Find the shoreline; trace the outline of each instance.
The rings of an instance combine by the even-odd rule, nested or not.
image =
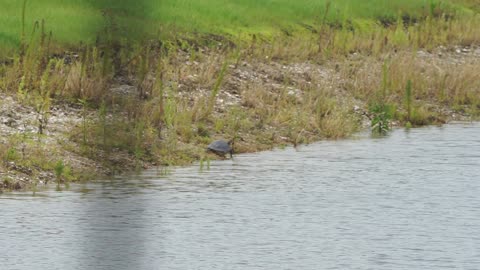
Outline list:
[[[1,189],[0,194],[7,192],[28,192],[32,191],[36,192],[56,189],[61,191],[70,189],[70,184],[80,184],[91,183],[95,184],[99,181],[107,181],[109,177],[113,177],[116,175],[96,175],[96,177],[107,177],[100,179],[92,179],[85,181],[78,181],[67,184],[63,190],[63,185],[54,184],[50,181],[42,185],[32,186],[27,185],[22,188],[14,189]],[[285,150],[285,147],[289,148],[306,147],[312,144],[328,141],[326,140],[317,140],[319,141],[314,141],[307,144],[295,146],[293,145],[280,145],[270,149],[268,149],[252,153],[258,153],[267,151],[280,151]],[[377,138],[372,136],[371,131],[368,126],[351,136],[341,140],[358,139],[354,136],[358,135],[362,138]],[[445,125],[473,125],[476,123],[480,123],[480,121],[459,120],[446,123],[440,126],[436,125],[436,127],[442,127]],[[151,170],[155,169],[163,174],[164,173],[170,173],[168,167],[162,167],[150,164],[149,165],[151,166],[142,168],[141,170]],[[176,165],[171,166],[174,168],[182,168],[196,165],[200,165],[202,171],[202,160],[197,160],[190,164]],[[119,174],[121,177],[125,174],[132,174],[138,172],[133,169],[131,170],[124,171]],[[405,130],[407,128],[400,126],[392,127],[392,133],[401,129]],[[426,125],[428,126],[415,127],[421,129],[435,127],[434,125]],[[225,159],[217,158],[216,161],[229,160],[229,158]],[[237,155],[248,154],[248,152],[243,153],[237,153]],[[359,135],[359,133],[363,134],[365,135]]]
[[[147,88],[144,84],[155,85],[154,74],[146,75],[142,85],[127,76],[115,77],[107,84],[109,95],[105,105],[83,105],[79,102],[60,98],[52,99],[48,112],[48,124],[40,128],[41,114],[32,104],[23,102],[18,93],[0,93],[0,130],[3,158],[0,168],[0,191],[27,190],[50,182],[69,183],[154,166],[186,165],[196,161],[217,158],[205,155],[205,146],[215,139],[228,139],[235,136],[244,139],[236,145],[237,153],[256,152],[289,145],[295,145],[328,139],[341,139],[369,126],[373,118],[378,117],[371,104],[377,101],[381,88],[387,88],[389,92],[381,101],[396,108],[387,125],[394,126],[439,124],[478,117],[475,105],[449,103],[450,94],[445,90],[446,99],[441,101],[436,93],[438,75],[452,80],[443,82],[452,92],[451,98],[456,98],[464,77],[472,80],[472,87],[476,87],[475,80],[480,75],[469,72],[473,67],[480,67],[480,48],[441,47],[433,52],[419,51],[402,51],[382,57],[375,57],[353,54],[345,58],[327,60],[321,63],[310,61],[291,61],[248,58],[231,61],[226,54],[220,55],[208,51],[193,58],[186,52],[178,51],[162,72],[163,81],[170,84],[161,89]],[[413,107],[417,109],[418,119],[407,114],[402,94],[407,77],[414,81]],[[391,62],[391,73],[388,85],[381,79],[386,59]],[[142,87],[146,98],[136,96]],[[38,134],[39,128],[45,129],[43,136]],[[154,112],[161,114],[158,119]]]

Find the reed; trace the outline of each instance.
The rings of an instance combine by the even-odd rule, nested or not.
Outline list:
[[[208,101],[206,110],[203,116],[203,118],[208,118],[211,114],[213,111],[219,91],[226,74],[228,63],[229,62],[225,61],[222,66],[219,73],[216,81],[211,92],[211,94]]]
[[[407,119],[408,123],[411,123],[412,115],[412,104],[413,100],[412,95],[412,81],[408,79],[405,91],[405,104],[407,112]]]

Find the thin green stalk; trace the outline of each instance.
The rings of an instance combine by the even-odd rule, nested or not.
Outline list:
[[[405,98],[407,110],[407,119],[409,123],[411,121],[412,111],[412,82],[413,81],[409,80],[407,82],[405,94]]]
[[[218,95],[220,88],[225,76],[228,64],[228,61],[225,61],[223,64],[218,77],[212,90],[212,92],[210,98],[208,102],[208,105],[206,113],[204,117],[208,117],[213,111],[216,99]]]

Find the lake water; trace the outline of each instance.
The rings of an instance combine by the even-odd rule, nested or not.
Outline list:
[[[83,185],[72,185],[68,191],[45,190],[35,193],[10,193],[0,195],[0,270],[47,269],[243,269],[436,269],[480,269],[480,124],[453,124],[437,127],[394,131],[386,138],[370,138],[367,133],[348,140],[322,142],[298,148],[237,156],[234,160],[212,162],[210,170],[200,171],[198,166],[173,169],[167,176],[156,170],[147,170],[138,175],[130,175]]]

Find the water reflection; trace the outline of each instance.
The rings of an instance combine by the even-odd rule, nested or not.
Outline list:
[[[386,138],[370,138],[365,133],[352,140],[325,142],[302,147],[240,156],[232,161],[213,162],[209,171],[199,172],[198,166],[176,168],[167,177],[155,170],[86,185],[72,185],[70,191],[39,191],[35,197],[22,193],[0,194],[0,254],[0,265],[6,265],[8,269],[437,269],[477,269],[479,264],[480,237],[476,235],[480,228],[480,138],[480,124],[455,124],[443,128],[433,127],[394,132]]]

